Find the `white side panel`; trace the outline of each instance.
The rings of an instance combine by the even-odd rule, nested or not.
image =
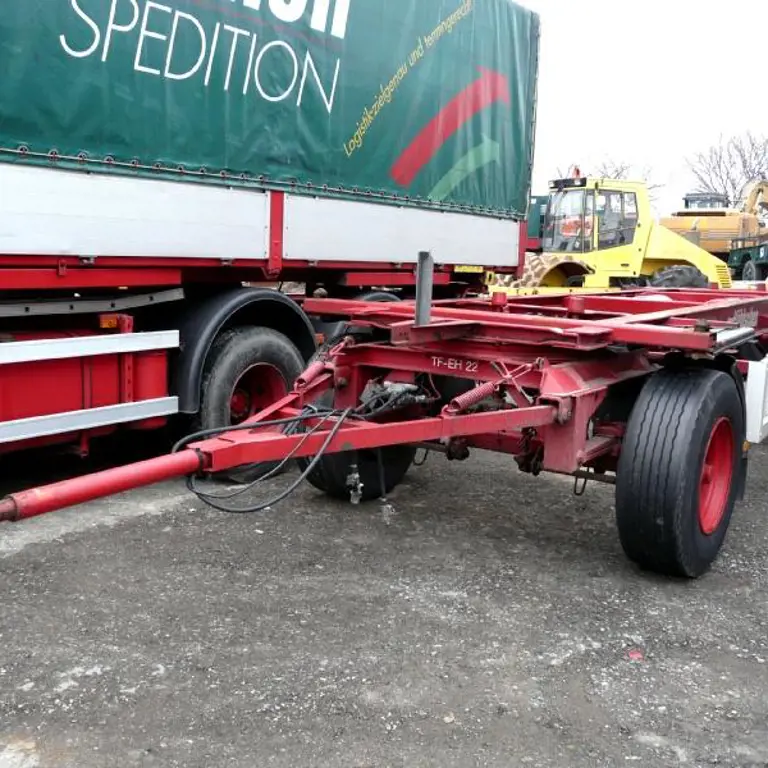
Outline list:
[[[262,192],[210,187],[201,185],[139,179],[0,164],[0,253],[15,255],[51,254],[62,256],[95,257],[101,256],[171,258],[264,259],[267,253],[269,212],[268,195]]]
[[[0,365],[24,363],[113,354],[124,354],[165,349],[178,348],[180,337],[178,331],[159,331],[153,332],[97,335],[84,337],[72,337],[52,339],[37,339],[28,341],[0,343]]]
[[[746,438],[750,443],[759,444],[768,437],[768,357],[760,361],[749,361],[746,385]]]
[[[119,404],[84,410],[65,412],[4,422],[0,422],[0,444],[28,439],[96,428],[174,414],[178,413],[178,399],[176,396]]]
[[[318,199],[286,195],[284,260],[392,263],[416,263],[419,251],[431,251],[436,263],[443,264],[486,266],[516,266],[519,258],[519,222],[462,214],[427,211],[369,203]]]

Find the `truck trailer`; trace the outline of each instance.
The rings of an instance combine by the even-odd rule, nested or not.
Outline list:
[[[750,445],[768,438],[768,290],[626,288],[619,296],[587,291],[579,295],[556,294],[507,298],[506,294],[432,302],[434,264],[428,251],[419,254],[416,299],[397,302],[307,298],[307,311],[341,320],[345,328],[320,347],[288,393],[238,425],[198,431],[179,440],[167,455],[16,493],[0,499],[0,522],[16,522],[123,491],[185,475],[188,489],[215,510],[239,514],[263,512],[284,501],[304,480],[331,498],[358,503],[380,499],[384,513],[392,512],[388,497],[416,463],[418,448],[461,462],[477,450],[505,453],[526,473],[550,472],[573,477],[575,494],[582,495],[589,481],[614,484],[619,538],[626,555],[643,569],[669,576],[695,578],[707,572],[722,548],[737,501],[744,495]],[[241,489],[220,491],[205,478],[249,466],[272,468]],[[294,461],[301,471],[280,490],[258,494],[258,485]],[[498,487],[498,505],[505,502],[503,484]]]
[[[538,15],[508,0],[421,0],[417,3],[385,3],[375,0],[63,0],[11,4],[0,17],[0,450],[2,454],[45,444],[67,445],[86,455],[92,437],[121,429],[155,430],[169,425],[182,431],[237,425],[289,391],[324,335],[335,330],[301,308],[306,297],[395,301],[414,296],[417,253],[428,250],[433,255],[435,295],[452,299],[482,289],[485,270],[514,273],[524,232],[533,156],[539,39]],[[301,286],[297,293],[280,289],[289,283]]]

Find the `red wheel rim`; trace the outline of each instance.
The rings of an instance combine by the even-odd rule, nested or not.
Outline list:
[[[230,425],[236,425],[243,422],[265,408],[277,401],[287,393],[287,386],[279,370],[270,364],[262,363],[253,366],[246,370],[235,384],[230,400]]]
[[[711,433],[706,451],[699,484],[699,525],[703,535],[711,535],[717,530],[724,516],[728,503],[733,474],[734,437],[731,422],[726,418],[721,418],[715,424]]]

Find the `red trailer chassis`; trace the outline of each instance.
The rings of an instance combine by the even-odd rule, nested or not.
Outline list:
[[[524,472],[550,471],[615,484],[619,534],[627,555],[644,567],[671,574],[698,576],[708,568],[720,549],[734,505],[742,491],[748,444],[766,437],[766,360],[762,344],[768,337],[768,293],[764,291],[680,290],[638,290],[615,294],[586,294],[462,300],[385,303],[322,299],[306,300],[306,312],[349,319],[348,332],[325,346],[296,383],[292,392],[241,426],[191,435],[167,456],[11,495],[0,502],[0,520],[14,521],[185,474],[191,487],[213,506],[230,511],[252,511],[273,504],[276,499],[248,508],[230,508],[223,501],[233,496],[199,490],[194,477],[252,463],[298,460],[304,478],[331,495],[355,500],[384,497],[404,476],[418,447],[445,453],[449,459],[465,459],[473,447],[511,454]]]

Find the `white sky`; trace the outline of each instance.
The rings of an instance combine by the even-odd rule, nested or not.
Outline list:
[[[758,134],[768,133],[768,57],[765,40],[768,35],[768,3],[759,0],[522,0],[521,4],[540,13],[542,28],[537,137],[533,193],[546,193],[548,180],[575,162],[588,174],[591,165],[605,159],[632,164],[639,171],[650,166],[653,182],[664,184],[655,207],[663,215],[682,205],[682,196],[693,184],[684,158],[717,142],[721,134],[728,135],[750,130]]]

